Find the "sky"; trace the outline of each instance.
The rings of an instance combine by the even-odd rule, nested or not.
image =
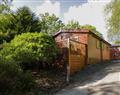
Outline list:
[[[54,14],[58,17],[66,24],[70,21],[73,20],[78,21],[80,24],[81,25],[89,24],[95,26],[100,33],[102,33],[105,39],[108,40],[107,37],[107,31],[105,23],[105,19],[104,10],[105,5],[109,3],[112,0],[13,0],[12,4],[11,9],[15,11],[18,8],[24,6],[28,6],[32,11],[36,13],[36,15],[38,15],[42,13],[49,12],[50,14]]]

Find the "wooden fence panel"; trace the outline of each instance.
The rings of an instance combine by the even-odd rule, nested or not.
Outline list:
[[[70,73],[70,75],[76,72],[81,70],[85,65],[87,61],[87,45],[77,41],[71,39],[67,39],[59,42],[57,42],[57,46],[58,46],[61,52],[62,57],[61,57],[59,61],[59,65],[61,64],[63,65],[64,63],[64,67],[65,67],[67,71],[66,71],[69,76]]]
[[[70,70],[70,74],[72,74],[77,71],[79,71],[84,67],[86,62],[86,56],[87,58],[86,54],[87,56],[86,51],[86,47],[87,49],[86,44],[81,43],[77,41],[71,40],[70,38],[69,43],[69,62]]]

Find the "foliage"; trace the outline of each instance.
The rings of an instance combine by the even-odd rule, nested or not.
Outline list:
[[[54,33],[59,31],[61,27],[62,28],[64,25],[60,19],[53,14],[54,15],[49,15],[49,13],[46,13],[44,14],[39,15],[41,16],[40,22],[41,28],[42,26],[41,31],[44,32],[45,32],[51,35],[55,34]]]
[[[71,21],[66,25],[65,24],[64,29],[87,29],[94,33],[100,37],[103,38],[103,35],[99,32],[97,31],[95,26],[89,25],[88,24],[86,25],[81,26],[79,23],[80,22],[74,21],[73,20]]]
[[[15,24],[14,20],[15,20],[11,14],[3,14],[5,15],[1,14],[0,17],[0,44],[1,44],[5,41],[9,42],[12,38],[13,40],[13,37],[18,33],[13,29],[15,28]]]
[[[75,21],[71,20],[73,21],[68,22],[68,24],[63,28],[66,29],[79,29],[80,27],[79,22]]]
[[[10,5],[13,0],[1,0],[0,3],[0,14],[3,13],[1,14],[5,13],[9,13],[10,11]]]
[[[114,43],[116,44],[120,44],[120,41],[119,40]]]
[[[100,37],[103,38],[103,35],[99,32],[97,31],[95,26],[90,25],[86,24],[88,25],[81,26],[81,29],[87,29],[94,33]]]
[[[11,60],[15,60],[15,62],[19,63],[21,66],[25,67],[29,67],[29,66],[31,67],[32,65],[35,66],[35,64],[40,63],[38,64],[43,63],[47,63],[51,64],[54,60],[55,57],[57,53],[57,50],[54,39],[50,36],[44,33],[24,33],[22,34],[17,36],[9,43],[5,45],[4,46],[2,50],[0,52],[1,56],[2,55],[6,58],[10,58]]]
[[[29,8],[24,6],[24,7],[19,8],[16,12],[15,14],[16,24],[16,29],[15,29],[18,33],[19,34],[24,33],[29,31],[30,32],[37,32],[35,31],[40,32],[41,31],[40,27],[38,23],[39,21],[37,17],[36,17],[34,13],[33,14]]]
[[[34,32],[38,31],[39,32],[41,31],[38,18],[34,15],[35,14],[31,12],[28,7],[21,7],[23,8],[19,8],[13,15],[13,13],[9,14],[1,14],[0,17],[0,44],[4,42],[5,41],[9,42],[10,41],[15,37],[13,36],[23,33],[30,32]]]
[[[120,40],[120,0],[114,0],[112,1],[108,4],[106,5],[105,10],[106,19],[107,23],[108,35],[110,41],[115,42],[118,40]]]
[[[17,64],[13,63],[7,63],[9,62],[5,60],[4,62],[2,58],[2,62],[1,59],[1,55],[0,58],[0,95],[26,95],[26,93],[30,92],[35,86],[35,82],[32,77],[30,73],[31,72],[23,72],[23,71]]]

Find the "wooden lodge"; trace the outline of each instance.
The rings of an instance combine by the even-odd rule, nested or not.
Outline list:
[[[91,64],[99,63],[105,61],[109,61],[110,59],[110,50],[111,44],[106,41],[102,38],[98,36],[94,33],[86,29],[71,29],[69,30],[62,30],[58,32],[54,35],[55,40],[57,44],[58,48],[60,48],[62,53],[63,53],[63,57],[66,63],[70,70],[70,74],[72,74],[77,71],[78,71],[83,68],[86,66],[84,65]],[[68,50],[66,51],[66,53],[64,49]]]

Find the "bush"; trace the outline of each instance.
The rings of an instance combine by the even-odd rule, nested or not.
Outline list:
[[[1,62],[1,56],[0,58],[0,95],[25,95],[35,87],[35,83],[30,73],[28,72],[23,72],[23,71],[18,65],[14,63],[8,63],[10,64],[6,63],[3,62],[6,62],[2,60]]]
[[[57,50],[54,39],[50,36],[44,33],[24,33],[22,34],[17,36],[9,43],[5,45],[4,46],[0,53],[3,56],[8,60],[10,59],[11,60],[15,60],[15,62],[20,64],[21,66],[26,67],[30,67],[28,66],[32,67],[34,65],[39,63],[39,65],[41,65],[40,63],[49,63],[49,65],[52,64],[56,56],[57,52]]]

